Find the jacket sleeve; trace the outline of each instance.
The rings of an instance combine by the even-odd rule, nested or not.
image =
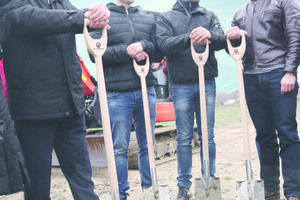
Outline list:
[[[86,9],[78,10],[51,10],[32,7],[31,5],[25,4],[19,4],[19,6],[14,5],[4,13],[5,22],[7,26],[11,27],[17,27],[18,31],[18,34],[30,35],[31,36],[44,34],[47,35],[53,34],[74,33],[82,33],[83,26],[84,22],[84,14],[86,11]],[[13,0],[10,1],[13,2]]]
[[[152,41],[143,40],[141,41],[144,51],[150,56],[150,60],[153,62],[161,62],[162,58],[163,60],[164,55],[159,49],[157,45],[156,34],[156,25],[154,22],[152,29],[151,28],[150,39]]]
[[[190,47],[190,37],[189,39],[190,32],[178,36],[174,36],[172,28],[168,21],[162,16],[157,17],[157,25],[156,32],[158,48],[162,51],[162,53],[171,55],[172,54],[178,54],[182,53],[182,51]]]
[[[297,71],[296,73],[299,64],[300,40],[300,10],[298,5],[295,0],[285,0],[287,1],[282,1],[282,5],[284,17],[285,27],[285,31],[288,43],[287,47],[287,51],[284,71],[287,72],[291,72],[295,74],[296,75]]]
[[[211,37],[210,42],[211,40],[210,48],[215,51],[217,51],[225,48],[226,46],[226,41],[224,32],[221,26],[220,22],[217,17],[217,16],[213,14],[213,18],[212,16],[211,21],[210,29]]]

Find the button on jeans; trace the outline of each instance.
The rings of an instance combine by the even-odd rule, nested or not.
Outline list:
[[[191,172],[192,164],[192,142],[194,134],[194,117],[196,113],[198,139],[201,145],[202,138],[201,123],[200,111],[199,88],[199,83],[186,83],[180,84],[172,83],[172,95],[174,106],[176,119],[177,135],[177,152],[178,172],[178,176],[177,178],[179,187],[189,188],[191,187],[191,183],[190,179],[192,178]],[[214,139],[214,132],[215,110],[215,99],[216,93],[215,82],[214,78],[209,80],[205,80],[205,86],[207,113],[207,119],[209,151],[209,158],[210,176],[215,176],[215,169],[216,149]],[[202,156],[202,144],[201,147],[201,162],[203,163]],[[202,175],[203,173],[203,164],[202,165]]]
[[[278,69],[267,73],[251,75],[246,73],[244,77],[246,98],[250,115],[256,129],[256,139],[261,168],[260,173],[265,185],[265,189],[271,191],[279,190],[279,182],[280,170],[279,157],[281,157],[282,165],[282,171],[284,182],[283,188],[286,198],[293,196],[296,197],[300,197],[300,143],[297,129],[296,112],[298,86],[297,82],[294,90],[285,94],[281,95],[281,86],[280,82],[283,76],[283,69]]]
[[[120,196],[121,199],[126,199],[127,194],[126,191],[129,190],[128,177],[128,159],[127,155],[131,132],[132,120],[134,121],[135,132],[138,145],[138,151],[139,169],[141,177],[141,187],[152,187],[151,177],[148,154],[148,150],[145,126],[142,94],[141,90],[132,91],[132,92],[107,92],[107,95],[109,110],[112,132],[114,152],[115,156]],[[156,120],[156,97],[154,87],[148,87],[148,97],[152,131],[154,137],[155,122]]]

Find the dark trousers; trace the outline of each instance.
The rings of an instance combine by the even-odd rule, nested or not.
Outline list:
[[[265,189],[271,191],[279,190],[279,185],[280,165],[279,158],[281,158],[282,164],[282,171],[284,182],[283,188],[286,198],[293,196],[296,197],[300,197],[300,142],[297,129],[296,112],[298,85],[297,82],[294,90],[285,94],[281,95],[281,86],[280,82],[284,74],[281,68],[268,73],[252,75],[244,75],[246,97],[249,110],[251,117],[257,132],[256,140],[261,169],[260,173],[265,185]]]
[[[75,116],[66,118],[46,120],[15,121],[17,131],[31,180],[30,187],[25,192],[28,200],[50,200],[50,186],[51,174],[52,154],[53,148],[54,148],[62,170],[70,186],[74,200],[99,200],[98,196],[93,192],[94,184],[91,179],[92,173],[89,157],[85,141],[85,137],[86,133],[85,128],[84,116]]]

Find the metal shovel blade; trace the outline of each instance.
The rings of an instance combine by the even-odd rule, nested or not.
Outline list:
[[[265,199],[264,192],[264,184],[262,180],[248,180],[246,181],[238,181],[236,187],[236,200],[263,200]]]
[[[159,197],[156,198],[156,199],[161,200],[170,200],[169,190],[167,185],[161,185],[163,186],[159,186]],[[155,199],[154,196],[153,189],[152,187],[144,189],[143,188],[144,198],[142,199],[147,200],[151,200]]]
[[[215,177],[208,177],[206,178],[196,178],[195,181],[195,200],[220,200],[222,199],[221,194],[220,179]]]

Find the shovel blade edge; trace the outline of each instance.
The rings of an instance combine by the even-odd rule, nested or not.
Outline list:
[[[211,177],[207,178],[196,178],[195,181],[195,200],[222,200],[221,194],[220,179],[215,177]]]
[[[249,180],[245,181],[238,181],[236,185],[236,200],[265,200],[264,191],[264,184],[262,180]]]

